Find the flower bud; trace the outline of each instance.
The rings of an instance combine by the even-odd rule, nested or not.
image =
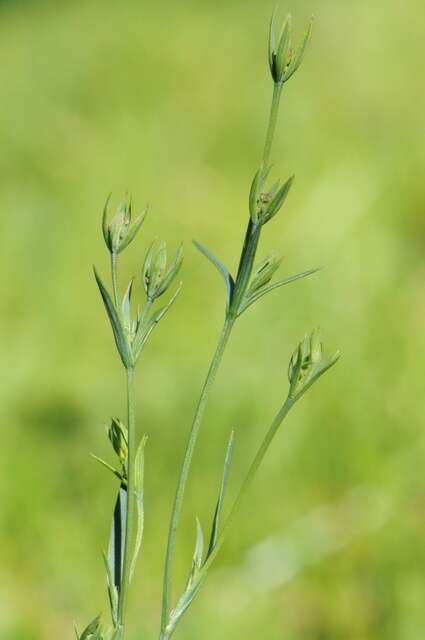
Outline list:
[[[306,335],[291,357],[288,369],[288,377],[290,385],[289,397],[297,398],[319,377],[336,362],[339,357],[339,351],[327,360],[323,359],[323,346],[320,340],[320,331],[316,328],[310,335]]]
[[[176,276],[181,266],[183,259],[183,251],[182,246],[180,246],[168,270],[166,270],[167,256],[166,243],[162,241],[157,247],[155,242],[152,244],[146,256],[143,269],[143,283],[148,299],[153,300],[162,295],[168,288]]]
[[[126,426],[117,418],[112,418],[111,423],[108,429],[108,437],[116,454],[117,454],[123,467],[126,467],[128,452],[128,432]]]
[[[272,17],[270,25],[269,42],[269,65],[272,77],[276,84],[282,85],[294,74],[301,64],[305,51],[307,45],[310,39],[312,30],[312,18],[304,36],[299,46],[295,49],[292,43],[292,19],[290,13],[287,17],[278,37],[276,31],[276,11]]]
[[[107,219],[108,213],[109,197],[104,208],[102,223],[103,234],[106,245],[108,249],[111,253],[117,254],[127,247],[134,238],[139,230],[146,216],[147,209],[137,218],[131,227],[132,211],[132,205],[130,199],[120,204],[115,214],[108,223]]]
[[[272,219],[278,212],[281,208],[288,194],[294,180],[294,176],[291,176],[282,186],[280,181],[275,182],[269,190],[265,190],[265,184],[269,170],[262,174],[260,169],[254,178],[251,187],[249,201],[250,214],[253,223],[263,225]]]

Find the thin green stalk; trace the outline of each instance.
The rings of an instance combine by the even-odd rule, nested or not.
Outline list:
[[[185,490],[194,451],[210,389],[213,383],[238,312],[239,305],[244,295],[249,282],[252,271],[261,231],[261,226],[254,223],[249,219],[237,275],[234,297],[215,351],[201,394],[195,414],[186,448],[180,473],[171,516],[168,538],[164,573],[162,611],[160,640],[168,638],[166,631],[170,610],[173,563],[177,531],[181,515]],[[275,83],[261,166],[263,177],[269,159],[276,126],[282,86]]]
[[[269,164],[271,150],[275,132],[283,84],[278,83],[274,83],[274,87],[267,132],[263,153],[262,164],[262,168],[263,172],[266,171]]]
[[[119,311],[119,298],[117,278],[117,260],[118,256],[115,252],[111,252],[110,257],[111,255],[111,269],[112,281],[113,293],[114,303],[118,313]]]
[[[127,470],[127,510],[126,515],[125,538],[122,580],[118,608],[118,625],[124,635],[129,586],[130,586],[130,571],[132,556],[132,547],[134,523],[135,501],[134,466],[136,450],[135,400],[134,374],[134,370],[130,368],[127,371],[127,398],[128,420],[128,447]]]
[[[186,485],[194,451],[206,405],[209,393],[221,361],[235,320],[228,318],[225,322],[204,383],[193,421],[186,448],[180,473],[171,516],[167,547],[164,574],[162,609],[161,638],[166,638],[165,631],[170,610],[170,605],[172,581],[172,572],[177,530],[180,519]]]

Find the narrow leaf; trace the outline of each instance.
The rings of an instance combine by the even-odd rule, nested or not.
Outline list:
[[[127,368],[133,365],[131,350],[126,338],[117,312],[111,298],[94,266],[94,274],[111,324],[117,348],[122,360],[123,364]]]
[[[319,268],[315,268],[288,277],[269,285],[262,288],[258,290],[252,295],[248,298],[242,301],[241,306],[237,314],[240,315],[250,306],[266,294],[273,290],[278,288],[309,276],[315,273],[321,269]]]
[[[227,487],[230,468],[233,456],[234,444],[234,431],[232,431],[229,440],[226,452],[222,477],[219,494],[214,514],[208,550],[206,558],[208,558],[214,549],[217,541],[220,517]]]
[[[108,559],[109,573],[111,574],[113,583],[117,590],[118,594],[120,593],[122,577],[124,549],[125,543],[125,527],[127,507],[127,489],[121,484],[118,494],[114,510],[111,529],[108,553]]]
[[[91,457],[97,461],[103,466],[110,471],[122,482],[124,482],[124,480],[122,474],[116,469],[111,465],[96,455],[92,453],[91,452]]]
[[[140,550],[143,538],[144,524],[144,452],[147,440],[146,434],[142,439],[137,450],[134,463],[135,483],[135,493],[137,513],[137,530],[135,544],[130,571],[130,580],[132,580],[137,560]]]
[[[273,80],[276,80],[275,65],[276,46],[275,31],[275,22],[277,10],[277,7],[275,7],[270,22],[269,30],[268,51],[268,55],[269,65],[271,73]]]
[[[228,311],[232,300],[235,283],[229,271],[214,254],[201,244],[194,240],[193,243],[198,250],[207,258],[211,261],[214,266],[216,267],[223,277],[226,285],[227,293],[227,298],[226,307]]]

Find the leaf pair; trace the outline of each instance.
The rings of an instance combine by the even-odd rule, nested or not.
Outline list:
[[[249,306],[271,291],[278,288],[304,278],[317,272],[318,268],[312,269],[292,275],[269,285],[272,277],[279,267],[281,263],[281,259],[272,255],[266,258],[254,269],[254,273],[249,286],[243,297],[237,312],[238,316],[242,314]],[[228,312],[232,303],[235,286],[235,282],[227,268],[205,247],[194,240],[194,244],[199,251],[211,261],[221,274],[226,284],[226,312]]]

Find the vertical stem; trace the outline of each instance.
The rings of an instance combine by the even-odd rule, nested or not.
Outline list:
[[[235,320],[227,317],[221,334],[203,386],[201,394],[194,417],[185,452],[181,469],[173,506],[170,524],[167,547],[164,574],[161,631],[161,638],[167,638],[165,630],[168,621],[170,606],[173,562],[177,530],[180,520],[185,490],[194,451],[198,436],[210,389],[214,381],[218,369]]]
[[[122,580],[118,608],[118,624],[123,637],[124,633],[130,579],[130,573],[132,550],[133,533],[135,502],[134,467],[134,462],[136,450],[135,401],[134,376],[134,370],[130,368],[127,371],[127,398],[128,420],[128,447],[127,470],[127,507],[125,533]]]
[[[117,274],[117,255],[115,252],[111,252],[111,270],[112,280],[113,294],[115,306],[118,312],[119,308],[119,297],[118,293]]]
[[[268,166],[269,162],[272,145],[276,127],[280,101],[283,85],[275,82],[274,86],[271,106],[269,119],[261,166],[264,174]]]

